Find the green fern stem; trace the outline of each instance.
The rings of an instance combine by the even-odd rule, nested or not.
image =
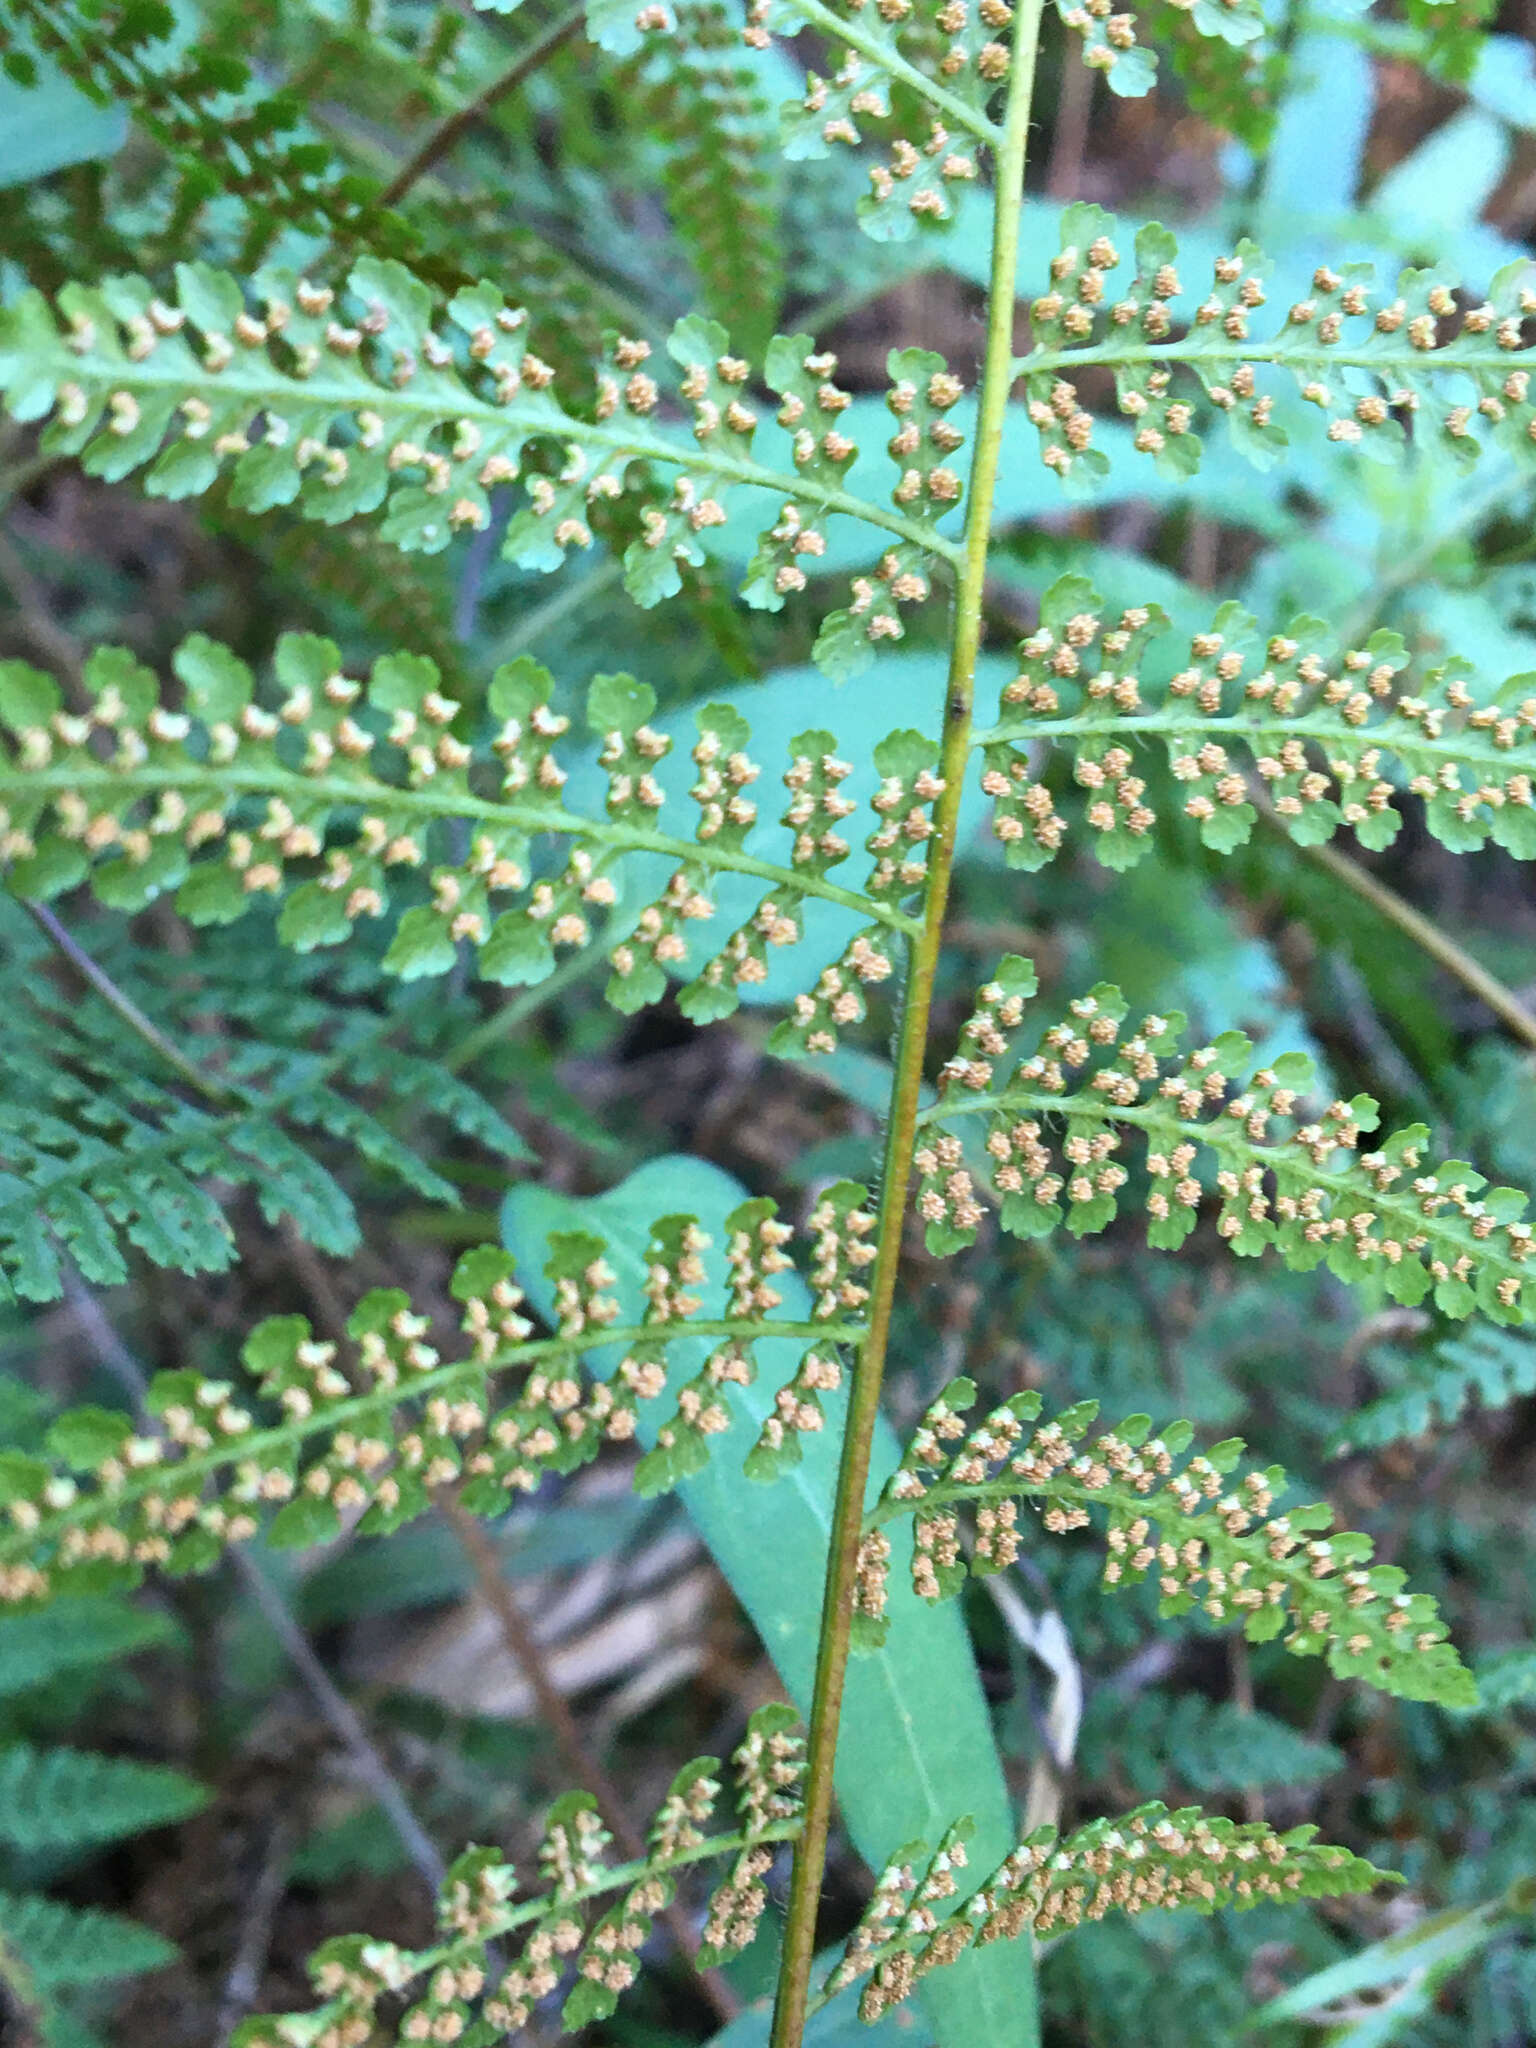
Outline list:
[[[830,1345],[859,1346],[865,1334],[860,1325],[765,1318],[754,1321],[689,1319],[686,1324],[606,1327],[578,1337],[544,1338],[501,1347],[488,1359],[461,1359],[413,1375],[406,1381],[316,1405],[309,1415],[218,1439],[207,1449],[170,1461],[129,1468],[111,1485],[80,1493],[64,1506],[49,1507],[40,1526],[0,1523],[0,1566],[30,1561],[42,1542],[51,1543],[70,1529],[111,1524],[139,1501],[172,1488],[179,1494],[197,1494],[205,1482],[227,1468],[243,1463],[275,1464],[312,1436],[333,1437],[338,1431],[384,1423],[398,1406],[471,1390],[502,1370],[553,1365],[611,1346],[652,1345],[666,1337],[730,1340],[746,1344],[763,1337]]]
[[[804,1827],[795,1854],[769,2048],[800,2048],[805,2023],[832,1803],[834,1766],[851,1635],[862,1521],[911,1177],[933,988],[940,953],[972,727],[975,669],[983,628],[984,585],[1005,414],[1014,378],[1012,355],[1019,237],[1036,55],[1044,0],[1016,0],[1013,58],[1003,130],[998,142],[988,325],[948,674],[939,772],[944,786],[935,806],[922,929],[912,941],[889,1111],[867,1333],[854,1371],[835,1499],[808,1734]]]
[[[368,811],[386,801],[391,810],[431,818],[478,820],[524,832],[565,835],[634,852],[658,854],[691,865],[746,874],[806,896],[824,899],[913,938],[923,929],[917,918],[839,884],[747,854],[622,823],[598,821],[553,805],[535,805],[477,797],[462,791],[400,786],[330,774],[275,774],[270,770],[189,763],[185,766],[150,764],[126,771],[102,767],[98,779],[117,804],[170,791],[206,794],[211,788],[266,798],[276,794],[303,794],[339,807],[356,806]],[[77,764],[10,775],[0,758],[0,794],[11,788],[31,797],[86,792],[94,778]]]

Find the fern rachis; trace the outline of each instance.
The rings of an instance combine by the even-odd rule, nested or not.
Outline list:
[[[1465,1710],[1476,1691],[1434,1603],[1321,1504],[1273,1512],[1284,1475],[1230,1439],[1189,1457],[1191,1426],[1136,1414],[1103,1431],[1090,1398],[1041,1423],[1039,1395],[1015,1390],[969,1427],[970,1380],[952,1379],[870,1489],[911,1212],[945,1259],[993,1228],[1025,1240],[1103,1233],[1139,1198],[1152,1250],[1176,1252],[1205,1218],[1224,1250],[1515,1331],[1528,1321],[1526,1202],[1406,1127],[1377,1141],[1373,1098],[1327,1099],[1300,1052],[1257,1064],[1241,1031],[1183,1047],[1185,1024],[1097,984],[1042,1026],[1029,962],[1001,956],[928,1091],[966,784],[979,777],[1006,872],[1036,872],[1081,841],[1113,872],[1151,856],[1167,818],[1231,854],[1263,815],[1304,846],[1344,830],[1379,851],[1411,814],[1450,850],[1535,858],[1531,679],[1421,663],[1403,638],[1219,607],[1173,667],[1156,604],[1107,609],[1083,575],[1052,583],[993,714],[977,700],[1005,421],[1016,404],[1039,433],[1044,467],[1076,489],[1105,471],[1093,407],[1110,381],[1134,451],[1180,479],[1199,469],[1206,423],[1262,464],[1287,449],[1285,371],[1339,450],[1530,455],[1533,295],[1515,266],[1467,305],[1443,272],[1406,272],[1393,292],[1324,262],[1273,332],[1258,333],[1266,262],[1246,240],[1218,256],[1207,296],[1186,293],[1173,236],[1145,224],[1119,296],[1120,228],[1097,207],[1071,206],[1017,355],[1018,249],[1043,0],[887,7],[753,0],[739,58],[721,54],[722,11],[590,2],[587,28],[668,125],[691,103],[714,125],[668,188],[710,308],[766,330],[781,293],[775,246],[743,278],[707,179],[714,154],[764,224],[778,203],[751,66],[808,27],[839,68],[801,71],[782,129],[789,161],[875,143],[860,225],[878,241],[940,231],[991,182],[988,316],[964,476],[960,378],[929,350],[890,354],[887,494],[850,489],[852,393],[813,336],[766,336],[759,369],[714,318],[688,314],[665,346],[622,334],[556,367],[530,345],[531,315],[490,284],[447,282],[405,205],[421,171],[496,94],[450,109],[429,55],[411,60],[446,124],[381,192],[319,167],[282,104],[243,99],[216,136],[215,90],[251,90],[211,46],[173,55],[168,13],[18,9],[27,46],[130,108],[187,185],[198,148],[256,240],[287,220],[301,253],[231,268],[196,254],[173,272],[12,291],[0,312],[0,386],[13,417],[102,483],[193,501],[224,485],[242,518],[292,511],[418,553],[479,536],[530,578],[611,546],[636,604],[695,603],[717,534],[750,510],[749,608],[817,610],[816,660],[832,679],[854,677],[951,600],[942,688],[873,746],[874,791],[809,708],[783,759],[755,758],[748,718],[706,701],[686,735],[648,682],[592,677],[578,734],[563,681],[527,656],[452,682],[418,649],[359,664],[318,633],[278,638],[269,679],[207,633],[182,639],[165,680],[122,647],[99,646],[61,681],[21,661],[0,663],[0,852],[13,893],[129,917],[168,903],[194,928],[248,925],[270,947],[430,985],[532,985],[601,946],[620,1012],[662,1003],[714,1024],[797,968],[772,1052],[833,1057],[877,992],[899,992],[879,1185],[818,1184],[796,1232],[763,1197],[700,1217],[649,1213],[638,1281],[600,1232],[556,1231],[535,1273],[492,1244],[468,1251],[447,1286],[462,1343],[398,1286],[364,1293],[339,1339],[288,1313],[259,1324],[227,1375],[180,1363],[150,1383],[147,1421],[101,1406],[65,1410],[40,1445],[0,1450],[0,1598],[25,1620],[52,1599],[215,1566],[229,1545],[394,1534],[442,1493],[482,1516],[638,1439],[637,1487],[660,1492],[708,1470],[766,1359],[776,1361],[746,1481],[789,1488],[831,1416],[840,1435],[805,1739],[789,1707],[755,1713],[735,1754],[738,1826],[712,1830],[719,1764],[699,1757],[672,1781],[639,1860],[615,1867],[588,1794],[554,1805],[530,1890],[496,1848],[466,1850],[438,1898],[441,1939],[418,1948],[348,1936],[314,1954],[315,2012],[245,2021],[241,2048],[508,2037],[557,1991],[565,2031],[607,2019],[636,1978],[652,1921],[699,1863],[726,1863],[704,1915],[706,1965],[744,1951],[765,1911],[775,1854],[793,1844],[771,2048],[798,2048],[808,2014],[862,1978],[866,2019],[927,1986],[949,2047],[988,1950],[1014,1941],[1012,2039],[1036,2039],[1026,1938],[1152,1907],[1246,1905],[1369,1889],[1383,1873],[1311,1832],[1157,1806],[1024,1836],[991,1869],[970,1867],[966,1816],[928,1845],[890,1844],[868,1908],[827,1977],[813,1969],[848,1661],[901,1629],[895,1574],[928,1604],[1017,1560],[1031,1509],[1051,1536],[1106,1520],[1105,1586],[1156,1582],[1165,1619],[1190,1611],[1411,1701]],[[485,1101],[388,1040],[403,1012],[321,1002],[285,1027],[213,972],[201,990],[153,998],[179,1029],[201,1000],[230,1022],[207,1069],[112,1043],[136,1004],[66,1020],[68,1063],[45,1107],[35,1046],[0,1124],[0,1255],[22,1296],[59,1291],[61,1245],[94,1283],[127,1277],[121,1238],[158,1263],[207,1271],[235,1253],[212,1181],[243,1180],[326,1250],[352,1243],[349,1193],[283,1129],[325,1130],[437,1200],[454,1189],[350,1092],[366,1085],[514,1158],[521,1143]],[[1153,75],[1132,18],[1062,10],[1089,66],[1129,93]],[[845,605],[826,613],[820,568],[834,518],[862,535]],[[1242,48],[1264,32],[1254,10],[1193,8],[1178,33]],[[119,1776],[123,1800],[171,1816],[198,1791]],[[815,959],[808,909],[838,917],[838,948]],[[14,1744],[0,1767],[35,1776],[34,1751]]]

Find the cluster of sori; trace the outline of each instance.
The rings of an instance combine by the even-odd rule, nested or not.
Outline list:
[[[779,397],[777,467],[752,457],[761,415],[748,401],[752,365],[730,352],[724,327],[695,315],[677,324],[667,347],[682,377],[664,386],[650,368],[651,344],[617,336],[594,370],[596,397],[584,410],[560,404],[554,369],[528,348],[526,315],[485,284],[459,291],[444,305],[399,262],[366,258],[352,270],[348,296],[276,269],[256,278],[252,311],[240,280],[202,264],[178,266],[174,303],[131,276],[62,289],[56,311],[30,291],[0,318],[0,385],[16,418],[48,419],[46,445],[114,481],[144,468],[149,491],[174,498],[202,494],[228,469],[232,503],[252,513],[287,504],[330,525],[382,511],[382,536],[392,545],[431,553],[491,520],[491,492],[522,479],[525,500],[508,523],[502,553],[528,569],[550,570],[593,542],[595,525],[621,515],[633,536],[624,552],[628,589],[646,606],[678,592],[684,568],[704,562],[702,534],[726,522],[731,491],[743,485],[771,493],[781,509],[762,534],[743,589],[749,603],[777,610],[825,550],[829,515],[849,514],[898,537],[875,574],[856,581],[851,609],[831,616],[823,629],[826,657],[844,674],[869,659],[878,641],[902,634],[899,607],[928,596],[930,563],[957,553],[933,524],[961,495],[952,457],[961,437],[945,417],[963,390],[939,359],[919,350],[891,355],[895,479],[888,508],[849,494],[842,479],[858,449],[840,426],[851,397],[832,381],[837,359],[801,336],[774,339],[762,375]],[[691,432],[664,423],[679,404],[691,409]]]
[[[787,103],[782,114],[785,148],[793,156],[822,156],[835,146],[857,147],[875,130],[886,157],[868,167],[869,190],[858,213],[865,231],[878,240],[904,239],[916,226],[945,227],[955,219],[957,199],[979,179],[978,145],[995,147],[1000,135],[986,110],[1012,67],[1007,35],[1014,16],[1009,0],[883,0],[876,10],[852,0],[846,10],[795,0],[750,0],[745,35],[749,47],[767,48],[770,28],[806,23],[843,44],[838,69],[830,76],[809,72],[801,99]],[[904,44],[921,51],[921,71],[903,53]]]
[[[729,1424],[721,1389],[752,1379],[751,1344],[763,1336],[801,1340],[805,1353],[766,1430],[753,1471],[767,1477],[797,1453],[798,1433],[821,1425],[818,1395],[840,1384],[839,1349],[860,1341],[874,1226],[862,1189],[845,1182],[824,1193],[809,1223],[814,1312],[808,1322],[775,1316],[789,1233],[766,1201],[746,1203],[726,1220],[731,1312],[713,1321],[698,1315],[707,1239],[690,1218],[665,1218],[653,1228],[641,1321],[626,1330],[603,1239],[571,1233],[549,1241],[556,1335],[536,1339],[507,1252],[484,1246],[462,1256],[451,1283],[469,1350],[449,1361],[430,1340],[431,1325],[400,1290],[373,1290],[350,1317],[351,1353],[316,1338],[302,1316],[273,1317],[253,1331],[241,1355],[253,1378],[249,1394],[185,1369],[158,1374],[149,1385],[144,1427],[123,1412],[87,1407],[66,1412],[51,1428],[48,1458],[8,1451],[0,1460],[0,1602],[26,1604],[159,1567],[185,1572],[213,1565],[226,1545],[250,1539],[268,1516],[270,1541],[306,1545],[332,1537],[345,1520],[365,1533],[386,1533],[426,1510],[435,1489],[453,1483],[470,1511],[493,1515],[552,1471],[567,1472],[636,1433],[638,1408],[668,1389],[669,1346],[680,1337],[710,1339],[708,1363],[676,1393],[676,1412],[636,1476],[645,1491],[659,1491],[704,1462],[708,1438]],[[488,1398],[492,1375],[515,1369],[524,1374],[514,1400],[498,1408]],[[582,1359],[609,1343],[624,1355],[609,1378],[584,1373]]]
[[[1120,1817],[1094,1820],[1063,1839],[1050,1827],[1032,1833],[957,1910],[945,1916],[934,1910],[958,1890],[954,1871],[966,1864],[964,1831],[956,1829],[926,1865],[910,1850],[884,1871],[867,1912],[827,1985],[830,1992],[868,1973],[859,2011],[871,2022],[906,1998],[926,1973],[954,1960],[973,1944],[1063,1932],[1111,1912],[1186,1907],[1201,1911],[1369,1890],[1383,1874],[1345,1849],[1315,1843],[1310,1825],[1279,1833],[1263,1822],[1240,1823],[1193,1808],[1172,1811],[1153,1803]]]
[[[825,1051],[865,1012],[864,990],[893,976],[892,937],[916,928],[905,904],[924,887],[932,805],[942,790],[930,741],[899,731],[879,745],[866,888],[843,888],[831,873],[853,850],[846,823],[859,806],[841,790],[852,770],[825,731],[792,739],[782,837],[746,843],[759,818],[747,723],[727,705],[703,706],[692,754],[692,838],[660,829],[668,798],[661,771],[674,740],[650,723],[655,693],[625,676],[598,676],[588,690],[587,717],[606,782],[605,816],[567,809],[562,794],[571,772],[558,751],[572,720],[553,709],[551,676],[528,658],[498,668],[489,685],[490,734],[461,739],[462,710],[425,656],[382,656],[364,683],[345,675],[335,645],[314,635],[284,635],[273,659],[281,696],[270,711],[259,704],[251,671],[219,643],[194,635],[172,657],[184,709],[167,708],[157,678],[122,649],[98,649],[85,668],[90,710],[66,712],[56,681],[18,661],[0,668],[0,847],[18,893],[47,898],[87,881],[112,909],[133,910],[164,893],[195,923],[231,924],[262,902],[280,902],[279,939],[302,950],[342,944],[361,920],[393,920],[385,970],[410,978],[448,971],[465,948],[488,980],[538,982],[563,954],[594,942],[594,917],[611,922],[609,999],[627,1011],[658,1000],[689,961],[689,927],[716,915],[712,891],[721,873],[745,873],[765,883],[763,900],[678,994],[685,1012],[701,1022],[730,1014],[744,987],[767,978],[770,954],[800,941],[806,900],[828,899],[869,919],[790,1011],[780,1050]],[[635,905],[635,859],[676,863],[655,900]],[[539,868],[532,841],[543,834],[570,845],[563,867]]]
[[[1144,1140],[1149,1243],[1176,1249],[1194,1228],[1202,1202],[1217,1197],[1216,1231],[1241,1256],[1273,1247],[1297,1270],[1325,1263],[1342,1280],[1378,1279],[1393,1299],[1412,1306],[1432,1296],[1441,1311],[1460,1318],[1478,1311],[1503,1324],[1524,1320],[1523,1281],[1535,1239],[1520,1191],[1492,1187],[1465,1162],[1431,1163],[1426,1128],[1409,1125],[1365,1151],[1362,1140],[1377,1127],[1377,1104],[1367,1096],[1317,1105],[1313,1065],[1304,1053],[1288,1053],[1254,1071],[1251,1041],[1235,1030],[1192,1050],[1182,1050],[1183,1016],[1147,1016],[1124,1036],[1128,1007],[1117,988],[1102,984],[1070,1004],[1067,1020],[1046,1028],[1037,1050],[995,1081],[991,1059],[975,1054],[954,1063],[965,1081],[919,1115],[918,1200],[934,1250],[949,1252],[973,1241],[981,1216],[975,1173],[991,1180],[1004,1229],[1024,1237],[1047,1234],[1064,1220],[1075,1235],[1103,1231],[1115,1217],[1128,1172],[1116,1156],[1133,1131]],[[985,1144],[967,1151],[963,1121],[974,1113],[988,1117]]]
[[[1134,446],[1176,475],[1197,469],[1202,446],[1194,428],[1199,403],[1224,416],[1238,447],[1266,454],[1285,445],[1273,391],[1259,389],[1259,368],[1274,364],[1291,372],[1304,400],[1325,415],[1328,440],[1350,446],[1372,438],[1400,443],[1408,420],[1417,439],[1434,430],[1460,455],[1475,458],[1484,433],[1529,461],[1536,432],[1525,324],[1536,311],[1536,297],[1519,262],[1496,275],[1486,302],[1464,308],[1441,271],[1405,271],[1394,290],[1321,265],[1307,298],[1292,305],[1267,339],[1251,334],[1253,318],[1266,301],[1266,261],[1247,240],[1214,261],[1211,289],[1197,304],[1185,304],[1175,236],[1155,223],[1135,235],[1136,275],[1117,298],[1108,281],[1121,262],[1115,221],[1099,207],[1082,203],[1066,209],[1048,288],[1030,304],[1033,347],[1017,364],[1045,463],[1065,479],[1080,463],[1097,474],[1105,459],[1093,446],[1094,417],[1081,403],[1075,375],[1093,364],[1113,368],[1120,410],[1132,420]]]
[[[415,1952],[361,1935],[328,1940],[310,1959],[310,1976],[325,2005],[308,2013],[252,2018],[236,2029],[233,2048],[355,2048],[383,2040],[405,2044],[500,2040],[521,2032],[537,2007],[568,1982],[560,2028],[565,2033],[608,2017],[640,1971],[640,1954],[656,1914],[672,1903],[676,1872],[727,1856],[731,1865],[705,1907],[706,1943],[699,1961],[704,1968],[748,1946],[768,1901],[762,1881],[778,1846],[799,1832],[803,1744],[791,1710],[772,1704],[754,1714],[733,1759],[737,1827],[727,1833],[707,1833],[721,1792],[718,1759],[697,1758],[680,1770],[650,1827],[643,1861],[614,1867],[604,1857],[610,1839],[587,1793],[568,1793],[550,1811],[538,1856],[540,1885],[537,1895],[518,1901],[516,1869],[492,1848],[469,1848],[453,1862],[441,1889],[438,1912],[442,1941]],[[521,1945],[510,1961],[499,1951],[520,1930]],[[613,1903],[593,1918],[587,1908],[606,1897]]]
[[[1013,866],[1035,869],[1054,857],[1080,817],[1098,861],[1116,870],[1132,866],[1148,851],[1157,817],[1135,751],[1146,738],[1165,743],[1180,806],[1212,848],[1227,852],[1247,841],[1258,812],[1247,769],[1258,775],[1271,812],[1300,843],[1316,844],[1348,825],[1363,845],[1380,850],[1397,836],[1403,792],[1421,800],[1427,829],[1455,851],[1473,851],[1490,839],[1518,857],[1536,857],[1536,697],[1526,676],[1488,692],[1459,659],[1430,671],[1411,695],[1395,687],[1409,657],[1400,636],[1382,630],[1363,647],[1340,650],[1325,623],[1306,617],[1264,640],[1252,616],[1230,603],[1189,643],[1189,658],[1148,704],[1137,670],[1167,619],[1156,606],[1129,607],[1112,625],[1087,579],[1068,575],[1045,594],[1039,628],[1019,644],[1019,672],[1002,688],[998,723],[975,737],[984,754],[983,788],[995,801],[993,828]],[[1070,750],[1072,779],[1083,794],[1070,817],[1059,811],[1050,778],[1050,754]]]
[[[842,1382],[841,1348],[860,1342],[868,1291],[861,1276],[875,1255],[875,1218],[866,1206],[867,1189],[845,1181],[824,1190],[808,1220],[809,1277],[814,1299],[808,1325],[768,1319],[782,1301],[774,1278],[790,1268],[789,1227],[777,1220],[774,1203],[762,1198],[743,1203],[724,1220],[730,1287],[728,1319],[655,1335],[659,1327],[697,1316],[701,1297],[685,1292],[705,1278],[700,1254],[711,1242],[689,1217],[665,1218],[655,1226],[647,1256],[645,1291],[650,1304],[643,1328],[626,1347],[614,1379],[632,1401],[655,1399],[667,1385],[667,1344],[681,1334],[712,1339],[697,1373],[674,1391],[675,1407],[636,1470],[636,1487],[647,1494],[665,1490],[704,1466],[710,1455],[710,1439],[726,1432],[734,1418],[725,1390],[755,1380],[754,1345],[760,1336],[808,1338],[794,1375],[780,1388],[745,1465],[749,1476],[767,1480],[800,1457],[799,1435],[822,1428],[825,1419],[819,1395],[836,1391]]]
[[[1185,1421],[1164,1426],[1157,1435],[1145,1414],[1093,1435],[1098,1404],[1087,1401],[1041,1424],[1039,1394],[1020,1393],[969,1427],[964,1419],[976,1389],[962,1379],[929,1408],[866,1523],[859,1591],[863,1641],[879,1641],[891,1555],[889,1524],[913,1517],[912,1582],[927,1601],[954,1595],[970,1573],[1000,1572],[1015,1560],[1023,1540],[1017,1508],[1027,1501],[1052,1535],[1084,1528],[1101,1510],[1107,1527],[1106,1587],[1123,1586],[1154,1576],[1168,1616],[1197,1609],[1216,1623],[1240,1623],[1251,1640],[1271,1640],[1288,1627],[1284,1645],[1298,1654],[1325,1654],[1336,1674],[1366,1679],[1400,1696],[1458,1704],[1476,1696],[1430,1597],[1406,1591],[1403,1572],[1371,1564],[1370,1538],[1335,1528],[1331,1508],[1316,1504],[1275,1511],[1286,1477],[1279,1468],[1251,1469],[1235,1478],[1246,1448],[1237,1438],[1187,1456],[1194,1432]]]

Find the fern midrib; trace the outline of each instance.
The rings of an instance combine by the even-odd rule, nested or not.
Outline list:
[[[1150,1105],[1120,1107],[1101,1097],[1090,1103],[1080,1095],[1061,1097],[1043,1091],[1007,1090],[944,1100],[919,1113],[919,1127],[946,1122],[954,1117],[998,1112],[1133,1126],[1172,1144],[1188,1140],[1205,1146],[1229,1162],[1304,1173],[1308,1184],[1351,1201],[1366,1197],[1378,1216],[1398,1220],[1408,1238],[1419,1236],[1449,1249],[1451,1266],[1467,1253],[1467,1245],[1435,1215],[1427,1215],[1415,1200],[1389,1190],[1362,1187],[1360,1178],[1313,1165],[1310,1159],[1287,1157],[1278,1147],[1266,1148],[1246,1140],[1238,1126],[1229,1122],[1190,1123]],[[1477,1245],[1479,1270],[1493,1269],[1502,1277],[1525,1281],[1536,1276],[1536,1261],[1530,1267],[1500,1255],[1492,1236]],[[1319,1262],[1338,1241],[1331,1238],[1318,1246]]]
[[[1274,365],[1308,369],[1331,366],[1372,371],[1384,377],[1444,372],[1477,375],[1505,374],[1532,361],[1536,351],[1457,352],[1454,347],[1422,351],[1411,348],[1397,354],[1367,347],[1349,348],[1321,343],[1286,345],[1282,334],[1266,342],[1204,341],[1193,336],[1165,343],[1132,344],[1109,341],[1070,350],[1045,350],[1014,360],[1015,377],[1065,373],[1073,368],[1159,365],[1170,361],[1196,365],[1218,363]]]
[[[60,384],[94,378],[106,390],[174,397],[234,395],[256,408],[279,413],[318,405],[353,415],[360,406],[405,422],[429,422],[434,429],[466,418],[503,437],[552,438],[605,450],[622,459],[653,460],[704,476],[716,476],[845,514],[896,534],[954,565],[961,559],[961,547],[925,523],[809,477],[781,472],[703,445],[693,454],[663,439],[573,417],[542,393],[535,405],[492,405],[461,384],[432,386],[439,373],[419,371],[420,391],[379,384],[285,375],[260,356],[237,355],[226,368],[214,373],[183,348],[178,362],[172,338],[143,360],[76,353],[55,333]],[[455,461],[456,475],[472,475],[488,453],[483,444],[473,456]],[[252,361],[266,365],[266,376],[253,371]],[[450,503],[452,485],[439,494]],[[186,437],[170,436],[172,446]]]
[[[157,792],[223,790],[258,796],[320,796],[338,807],[414,809],[430,817],[479,820],[535,834],[542,832],[588,839],[625,850],[652,853],[714,869],[742,873],[807,896],[819,897],[908,935],[919,930],[921,920],[840,885],[747,854],[610,821],[601,822],[555,807],[534,806],[476,797],[470,793],[394,786],[380,782],[355,782],[330,774],[309,777],[290,771],[190,764],[184,767],[150,765],[119,773],[92,761],[8,776],[0,762],[0,793],[78,793],[93,782],[119,795],[120,803]]]
[[[1292,738],[1310,739],[1321,743],[1380,748],[1402,757],[1419,754],[1474,766],[1505,769],[1519,765],[1523,752],[1536,755],[1536,734],[1527,749],[1500,748],[1486,735],[1463,728],[1435,738],[1426,737],[1411,723],[1353,725],[1316,707],[1293,718],[1247,718],[1238,713],[1205,718],[1195,708],[1185,713],[1162,707],[1145,715],[1103,716],[1087,711],[1060,718],[1040,718],[981,729],[973,735],[973,747],[1030,740],[1081,737],[1135,738],[1145,735],[1199,738],[1223,734],[1246,742],[1282,744]]]
[[[280,1457],[315,1436],[329,1435],[409,1403],[446,1393],[520,1366],[580,1357],[612,1345],[628,1347],[687,1338],[749,1342],[770,1338],[828,1344],[862,1345],[864,1326],[836,1322],[693,1320],[609,1328],[572,1338],[544,1338],[500,1349],[488,1360],[458,1360],[416,1375],[393,1386],[353,1395],[316,1407],[308,1418],[232,1436],[197,1454],[145,1468],[109,1492],[84,1494],[64,1509],[49,1509],[38,1530],[0,1533],[0,1562],[24,1559],[66,1529],[105,1520],[155,1493],[192,1491],[230,1465]]]

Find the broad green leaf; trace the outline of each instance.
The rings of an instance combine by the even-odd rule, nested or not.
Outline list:
[[[127,135],[127,112],[119,106],[97,106],[50,65],[40,64],[36,84],[25,88],[0,72],[0,187],[20,187],[74,164],[115,155]]]

